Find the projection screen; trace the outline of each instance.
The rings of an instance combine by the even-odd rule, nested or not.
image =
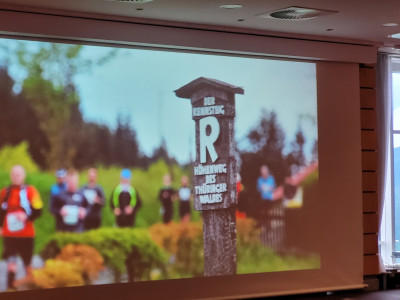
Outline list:
[[[254,297],[361,288],[363,280],[360,135],[358,62],[373,62],[375,48],[367,46],[286,39],[268,36],[239,34],[93,19],[0,11],[1,40],[0,77],[2,112],[0,118],[0,181],[3,222],[2,250],[3,259],[0,263],[1,297],[87,298],[102,299],[113,297],[124,300],[138,294],[141,299],[205,299]],[[30,256],[26,244],[33,242],[35,247]],[[22,185],[16,178],[22,173],[27,175]],[[6,291],[13,271],[12,291]]]

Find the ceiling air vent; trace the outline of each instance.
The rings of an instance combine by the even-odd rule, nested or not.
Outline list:
[[[297,7],[288,7],[286,8],[258,15],[259,17],[279,19],[290,20],[306,20],[320,16],[336,13],[335,11],[322,10],[318,9],[307,8]]]

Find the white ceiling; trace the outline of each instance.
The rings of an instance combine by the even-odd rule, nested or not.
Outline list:
[[[189,27],[201,27],[250,32],[262,32],[279,35],[310,35],[317,39],[328,40],[354,41],[360,43],[375,43],[388,46],[400,45],[400,39],[387,38],[390,34],[400,33],[400,26],[392,27],[383,27],[384,23],[400,23],[400,0],[231,0],[155,0],[151,2],[142,4],[104,1],[106,0],[0,0],[0,9],[6,9],[74,15],[127,18],[137,21],[163,23]],[[291,6],[298,6],[336,11],[337,13],[308,20],[296,21],[269,19],[258,17],[257,15]],[[219,7],[225,4],[240,4],[244,7],[238,9],[223,9]]]

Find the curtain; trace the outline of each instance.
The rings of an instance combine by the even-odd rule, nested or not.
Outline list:
[[[387,188],[391,188],[391,182],[389,177],[388,179],[388,163],[389,157],[388,155],[389,151],[388,146],[390,141],[391,111],[391,72],[390,68],[391,62],[391,55],[386,53],[379,53],[378,55],[376,72],[377,84],[376,97],[377,101],[376,106],[377,114],[378,160],[378,165],[377,169],[378,175],[378,200],[379,205],[378,209],[379,219],[379,226],[381,225],[386,195]],[[380,270],[382,273],[385,269],[381,258],[380,261]],[[391,203],[391,199],[387,199],[387,203]]]

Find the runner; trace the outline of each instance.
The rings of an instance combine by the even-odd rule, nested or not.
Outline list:
[[[276,187],[275,179],[274,178],[270,173],[268,168],[266,165],[262,165],[260,169],[261,176],[258,178],[257,183],[257,189],[260,194],[261,199],[262,201],[262,205],[266,208],[268,208],[274,199],[273,195]]]
[[[24,168],[19,165],[15,165],[11,170],[10,179],[11,177],[11,184],[8,188],[3,188],[0,193],[0,227],[0,232],[3,237],[3,252],[2,256],[7,262],[7,285],[8,289],[15,289],[15,276],[17,268],[17,258],[18,254],[22,258],[26,273],[26,277],[30,277],[32,273],[31,268],[31,261],[33,254],[35,232],[33,222],[41,215],[43,204],[39,194],[35,187],[29,185],[25,185],[26,174]]]
[[[163,178],[163,185],[164,185],[161,189],[159,193],[159,201],[160,199],[162,205],[161,210],[162,219],[164,224],[167,224],[171,222],[173,215],[173,202],[175,199],[175,191],[171,186],[171,178],[169,174],[165,174]]]
[[[54,202],[55,197],[61,193],[65,192],[67,188],[67,186],[65,182],[65,178],[67,173],[65,169],[58,169],[55,174],[56,178],[56,182],[51,188],[50,193],[49,210],[51,214],[55,217],[55,227],[56,231],[60,231],[62,226],[62,220],[60,216],[58,216],[54,208]]]
[[[82,192],[88,201],[89,203],[88,211],[84,223],[85,230],[96,229],[100,227],[101,223],[102,209],[105,203],[105,199],[103,190],[101,186],[97,184],[97,170],[94,168],[90,168],[88,171],[88,183],[81,188]]]
[[[61,221],[59,230],[69,232],[84,232],[84,220],[86,216],[89,205],[88,201],[81,191],[78,190],[79,178],[78,172],[73,171],[69,171],[66,177],[67,190],[55,196],[54,207],[57,216]]]
[[[178,192],[179,198],[179,213],[181,220],[181,222],[186,223],[190,222],[191,208],[191,202],[192,194],[191,190],[189,186],[189,180],[187,176],[182,176],[181,181],[181,187]]]
[[[260,169],[260,176],[257,181],[257,189],[260,194],[261,202],[260,201],[259,219],[259,223],[261,227],[261,241],[264,245],[268,244],[269,237],[271,234],[271,214],[274,203],[274,192],[276,187],[275,178],[271,175],[267,166],[263,165]]]
[[[260,194],[261,199],[261,203],[260,212],[262,221],[265,225],[269,220],[269,212],[273,204],[274,198],[274,192],[276,187],[275,178],[271,175],[267,166],[263,165],[260,169],[261,176],[257,179],[257,190]]]
[[[141,198],[135,188],[131,184],[132,174],[129,169],[122,169],[120,179],[120,184],[115,188],[112,194],[111,203],[111,207],[116,218],[116,223],[118,227],[131,227],[135,225],[137,211],[141,208],[142,204]]]

